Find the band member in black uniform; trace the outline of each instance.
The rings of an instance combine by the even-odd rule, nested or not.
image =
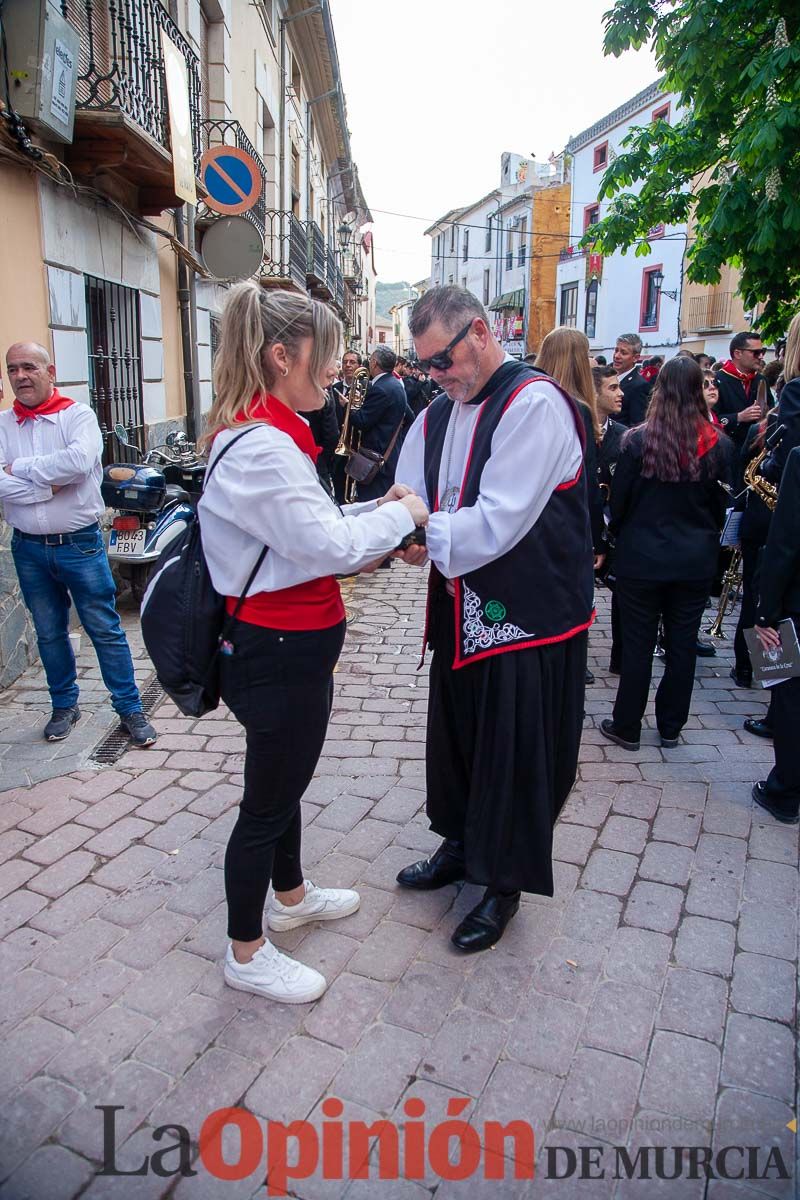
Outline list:
[[[615,471],[611,494],[611,533],[615,537],[616,583],[623,629],[622,670],[612,718],[601,721],[602,734],[627,750],[638,750],[642,721],[648,698],[653,657],[661,617],[665,635],[665,672],[655,695],[656,719],[662,747],[675,747],[689,713],[694,677],[697,636],[716,564],[720,533],[726,513],[726,493],[719,483],[729,483],[732,448],[729,442],[709,421],[702,386],[702,372],[693,359],[677,356],[666,363],[656,382],[645,425],[626,437]]]
[[[763,418],[764,414],[757,401],[759,384],[764,377],[761,373],[765,352],[759,334],[744,331],[735,335],[730,344],[730,358],[717,373],[716,379],[719,395],[716,413],[722,427],[738,447],[743,447],[749,426]],[[772,399],[768,391],[767,398],[767,407],[771,407]]]
[[[333,383],[329,390],[333,398],[338,428],[340,432],[344,421],[350,387],[355,373],[361,365],[360,355],[355,350],[348,350],[343,355],[341,365],[341,378]],[[332,455],[331,473],[336,501],[340,505],[344,503],[345,486],[346,478],[345,474],[346,458],[342,456]]]
[[[613,476],[621,449],[625,428],[615,417],[619,415],[622,405],[622,394],[616,370],[613,366],[598,366],[592,369],[592,373],[601,438],[598,448],[598,479],[608,515],[610,516],[609,501]],[[615,588],[614,555],[612,543],[607,538],[605,562],[602,567],[602,578],[611,591],[611,622],[612,640],[608,670],[613,674],[619,674],[621,669],[622,632],[619,611],[619,605]]]
[[[800,631],[800,447],[795,447],[789,455],[780,485],[779,494],[760,568],[759,596],[756,632],[763,649],[780,648],[780,637],[775,627],[782,619],[792,618],[796,630]],[[756,782],[752,793],[754,801],[783,823],[798,824],[800,805],[800,677],[794,677],[772,687],[773,697],[771,707],[775,764],[766,781]]]
[[[794,446],[800,445],[800,313],[797,313],[790,324],[786,342],[783,372],[783,383],[779,394],[777,424],[784,427],[779,443],[774,451],[764,463],[763,473],[771,482],[779,482],[785,465]]]
[[[617,371],[623,395],[622,409],[619,415],[619,422],[628,427],[636,426],[644,420],[652,389],[652,382],[644,378],[638,361],[642,350],[642,340],[636,333],[627,333],[618,336],[613,356],[613,364]]]
[[[360,433],[360,448],[375,451],[383,457],[385,463],[371,483],[359,483],[357,493],[360,502],[383,496],[393,484],[402,441],[402,431],[405,423],[412,424],[415,417],[408,407],[405,390],[400,379],[394,373],[397,355],[387,346],[377,346],[370,356],[369,365],[371,379],[362,407],[351,410],[350,419],[352,427]]]

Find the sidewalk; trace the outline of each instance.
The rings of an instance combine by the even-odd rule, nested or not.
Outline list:
[[[692,715],[679,748],[662,752],[651,727],[635,755],[608,744],[595,727],[610,711],[616,680],[608,675],[608,604],[603,591],[589,653],[598,684],[588,689],[580,777],[556,830],[556,898],[527,897],[497,949],[463,958],[449,944],[449,934],[480,893],[472,885],[424,894],[403,893],[393,882],[398,869],[435,847],[424,816],[425,671],[417,673],[425,577],[397,564],[346,586],[351,619],[328,741],[305,803],[305,870],[321,886],[357,886],[362,909],[334,925],[305,927],[275,940],[328,977],[329,993],[314,1006],[279,1006],[223,987],[219,961],[226,947],[221,863],[240,792],[244,742],[236,721],[222,712],[194,722],[164,702],[153,716],[162,736],[153,751],[128,751],[112,769],[86,769],[89,732],[99,740],[114,715],[85,695],[87,718],[58,759],[34,734],[47,710],[37,672],[23,677],[2,710],[3,778],[24,783],[0,794],[0,1193],[2,1200],[149,1199],[242,1200],[265,1195],[262,1153],[242,1180],[219,1181],[197,1159],[197,1138],[206,1115],[224,1106],[243,1106],[263,1122],[309,1121],[304,1137],[327,1126],[329,1164],[341,1123],[409,1120],[406,1102],[420,1099],[429,1154],[441,1121],[470,1121],[483,1148],[489,1122],[525,1121],[534,1129],[538,1158],[536,1180],[484,1179],[485,1155],[473,1178],[439,1181],[447,1167],[415,1179],[377,1180],[323,1179],[321,1167],[287,1185],[302,1200],[451,1200],[456,1197],[724,1200],[795,1196],[793,1026],[796,997],[798,829],[780,825],[752,805],[749,788],[768,772],[772,745],[742,732],[742,717],[765,711],[762,693],[738,691],[728,676],[730,650],[699,662]],[[659,1177],[617,1179],[618,1166],[646,1146],[755,1147],[759,1178],[692,1180],[687,1159],[673,1179],[671,1149]],[[103,1175],[103,1105],[116,1110],[116,1167],[131,1173],[152,1159],[147,1174]],[[161,1125],[185,1125],[194,1175],[155,1174],[179,1168],[175,1131],[152,1136]],[[753,1175],[747,1156],[730,1152],[728,1170]],[[229,1127],[223,1144],[229,1162],[239,1158],[238,1138]],[[793,1178],[776,1178],[774,1147]],[[321,1108],[326,1096],[342,1100],[343,1113]],[[86,691],[96,670],[82,657]]]

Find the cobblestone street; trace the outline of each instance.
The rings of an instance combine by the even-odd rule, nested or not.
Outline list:
[[[481,894],[471,885],[415,895],[397,888],[395,872],[438,845],[424,818],[425,671],[418,671],[425,575],[398,565],[344,585],[351,618],[328,739],[304,806],[305,873],[322,886],[357,887],[361,911],[336,923],[274,936],[277,943],[328,977],[328,994],[310,1006],[280,1006],[223,986],[220,962],[226,943],[221,865],[241,788],[244,740],[236,722],[223,711],[193,722],[165,701],[153,713],[161,738],[152,751],[127,751],[111,768],[86,768],[88,752],[114,722],[91,664],[82,680],[87,718],[59,753],[37,738],[48,704],[36,670],[23,677],[2,711],[0,817],[0,1196],[9,1200],[243,1198],[266,1195],[261,1168],[240,1181],[220,1182],[197,1161],[197,1137],[205,1115],[223,1106],[243,1106],[263,1120],[322,1122],[325,1096],[344,1101],[343,1121],[407,1120],[403,1106],[412,1096],[424,1101],[427,1136],[459,1097],[483,1141],[486,1121],[528,1121],[536,1136],[537,1179],[515,1181],[510,1161],[503,1181],[476,1178],[376,1180],[323,1179],[321,1170],[288,1186],[302,1200],[524,1197],[714,1200],[796,1196],[794,1028],[797,955],[798,828],[780,825],[751,802],[750,789],[770,768],[772,745],[742,731],[742,719],[766,710],[762,692],[737,690],[729,677],[731,641],[698,663],[692,715],[677,749],[661,750],[650,718],[637,754],[611,746],[595,727],[610,711],[617,679],[608,675],[608,592],[600,592],[589,660],[598,682],[588,689],[579,778],[555,831],[556,896],[527,896],[498,948],[475,957],[458,956],[449,934]],[[758,1147],[759,1174],[775,1146],[792,1175],[733,1181],[690,1177],[617,1181],[615,1149],[649,1146]],[[96,1105],[116,1106],[117,1167],[131,1172],[174,1139],[152,1140],[157,1126],[181,1124],[189,1130],[196,1176],[102,1175],[103,1121]],[[606,1176],[581,1179],[581,1147],[595,1147]],[[569,1178],[547,1179],[548,1147],[562,1176],[574,1150],[578,1166]],[[748,1162],[731,1154],[731,1175]],[[149,666],[135,645],[142,680]]]

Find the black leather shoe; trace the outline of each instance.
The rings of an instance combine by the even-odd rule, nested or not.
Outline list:
[[[466,871],[462,843],[452,839],[446,839],[430,858],[419,861],[401,870],[396,877],[398,883],[403,886],[423,890],[434,890],[453,882],[464,880]]]
[[[753,786],[751,794],[754,801],[776,819],[780,822],[788,824],[796,824],[800,823],[800,813],[796,812],[791,813],[777,807],[768,799],[765,793],[765,781],[760,781]]]
[[[69,708],[54,708],[50,719],[43,731],[44,738],[50,742],[64,740],[71,732],[81,715],[77,705]]]
[[[715,657],[717,652],[715,647],[709,643],[706,643],[698,640],[696,644],[696,655],[700,657]]]
[[[752,687],[752,674],[747,672],[739,671],[734,665],[729,672],[730,676],[739,688],[748,689]]]
[[[613,720],[609,719],[605,719],[601,722],[600,729],[601,733],[607,738],[624,749],[630,751],[638,751],[640,748],[640,741],[629,741],[621,737],[614,729]]]
[[[751,718],[746,718],[743,723],[743,726],[746,731],[759,737],[773,739],[773,730],[765,721]]]
[[[587,668],[585,672],[585,685],[591,685],[595,683],[595,677],[591,670]]]
[[[519,909],[520,893],[503,894],[488,888],[482,900],[462,921],[453,934],[451,940],[456,947],[466,953],[473,953],[487,949],[499,941],[509,921]]]

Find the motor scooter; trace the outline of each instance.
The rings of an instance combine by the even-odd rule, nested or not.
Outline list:
[[[117,567],[119,575],[129,583],[134,600],[140,604],[152,568],[164,548],[172,542],[195,516],[195,507],[201,493],[206,464],[182,431],[170,433],[164,443],[144,453],[129,438],[124,425],[116,424],[113,429],[118,442],[136,457],[139,462],[118,462],[104,468],[101,490],[106,505],[114,511],[107,546],[109,560]]]

